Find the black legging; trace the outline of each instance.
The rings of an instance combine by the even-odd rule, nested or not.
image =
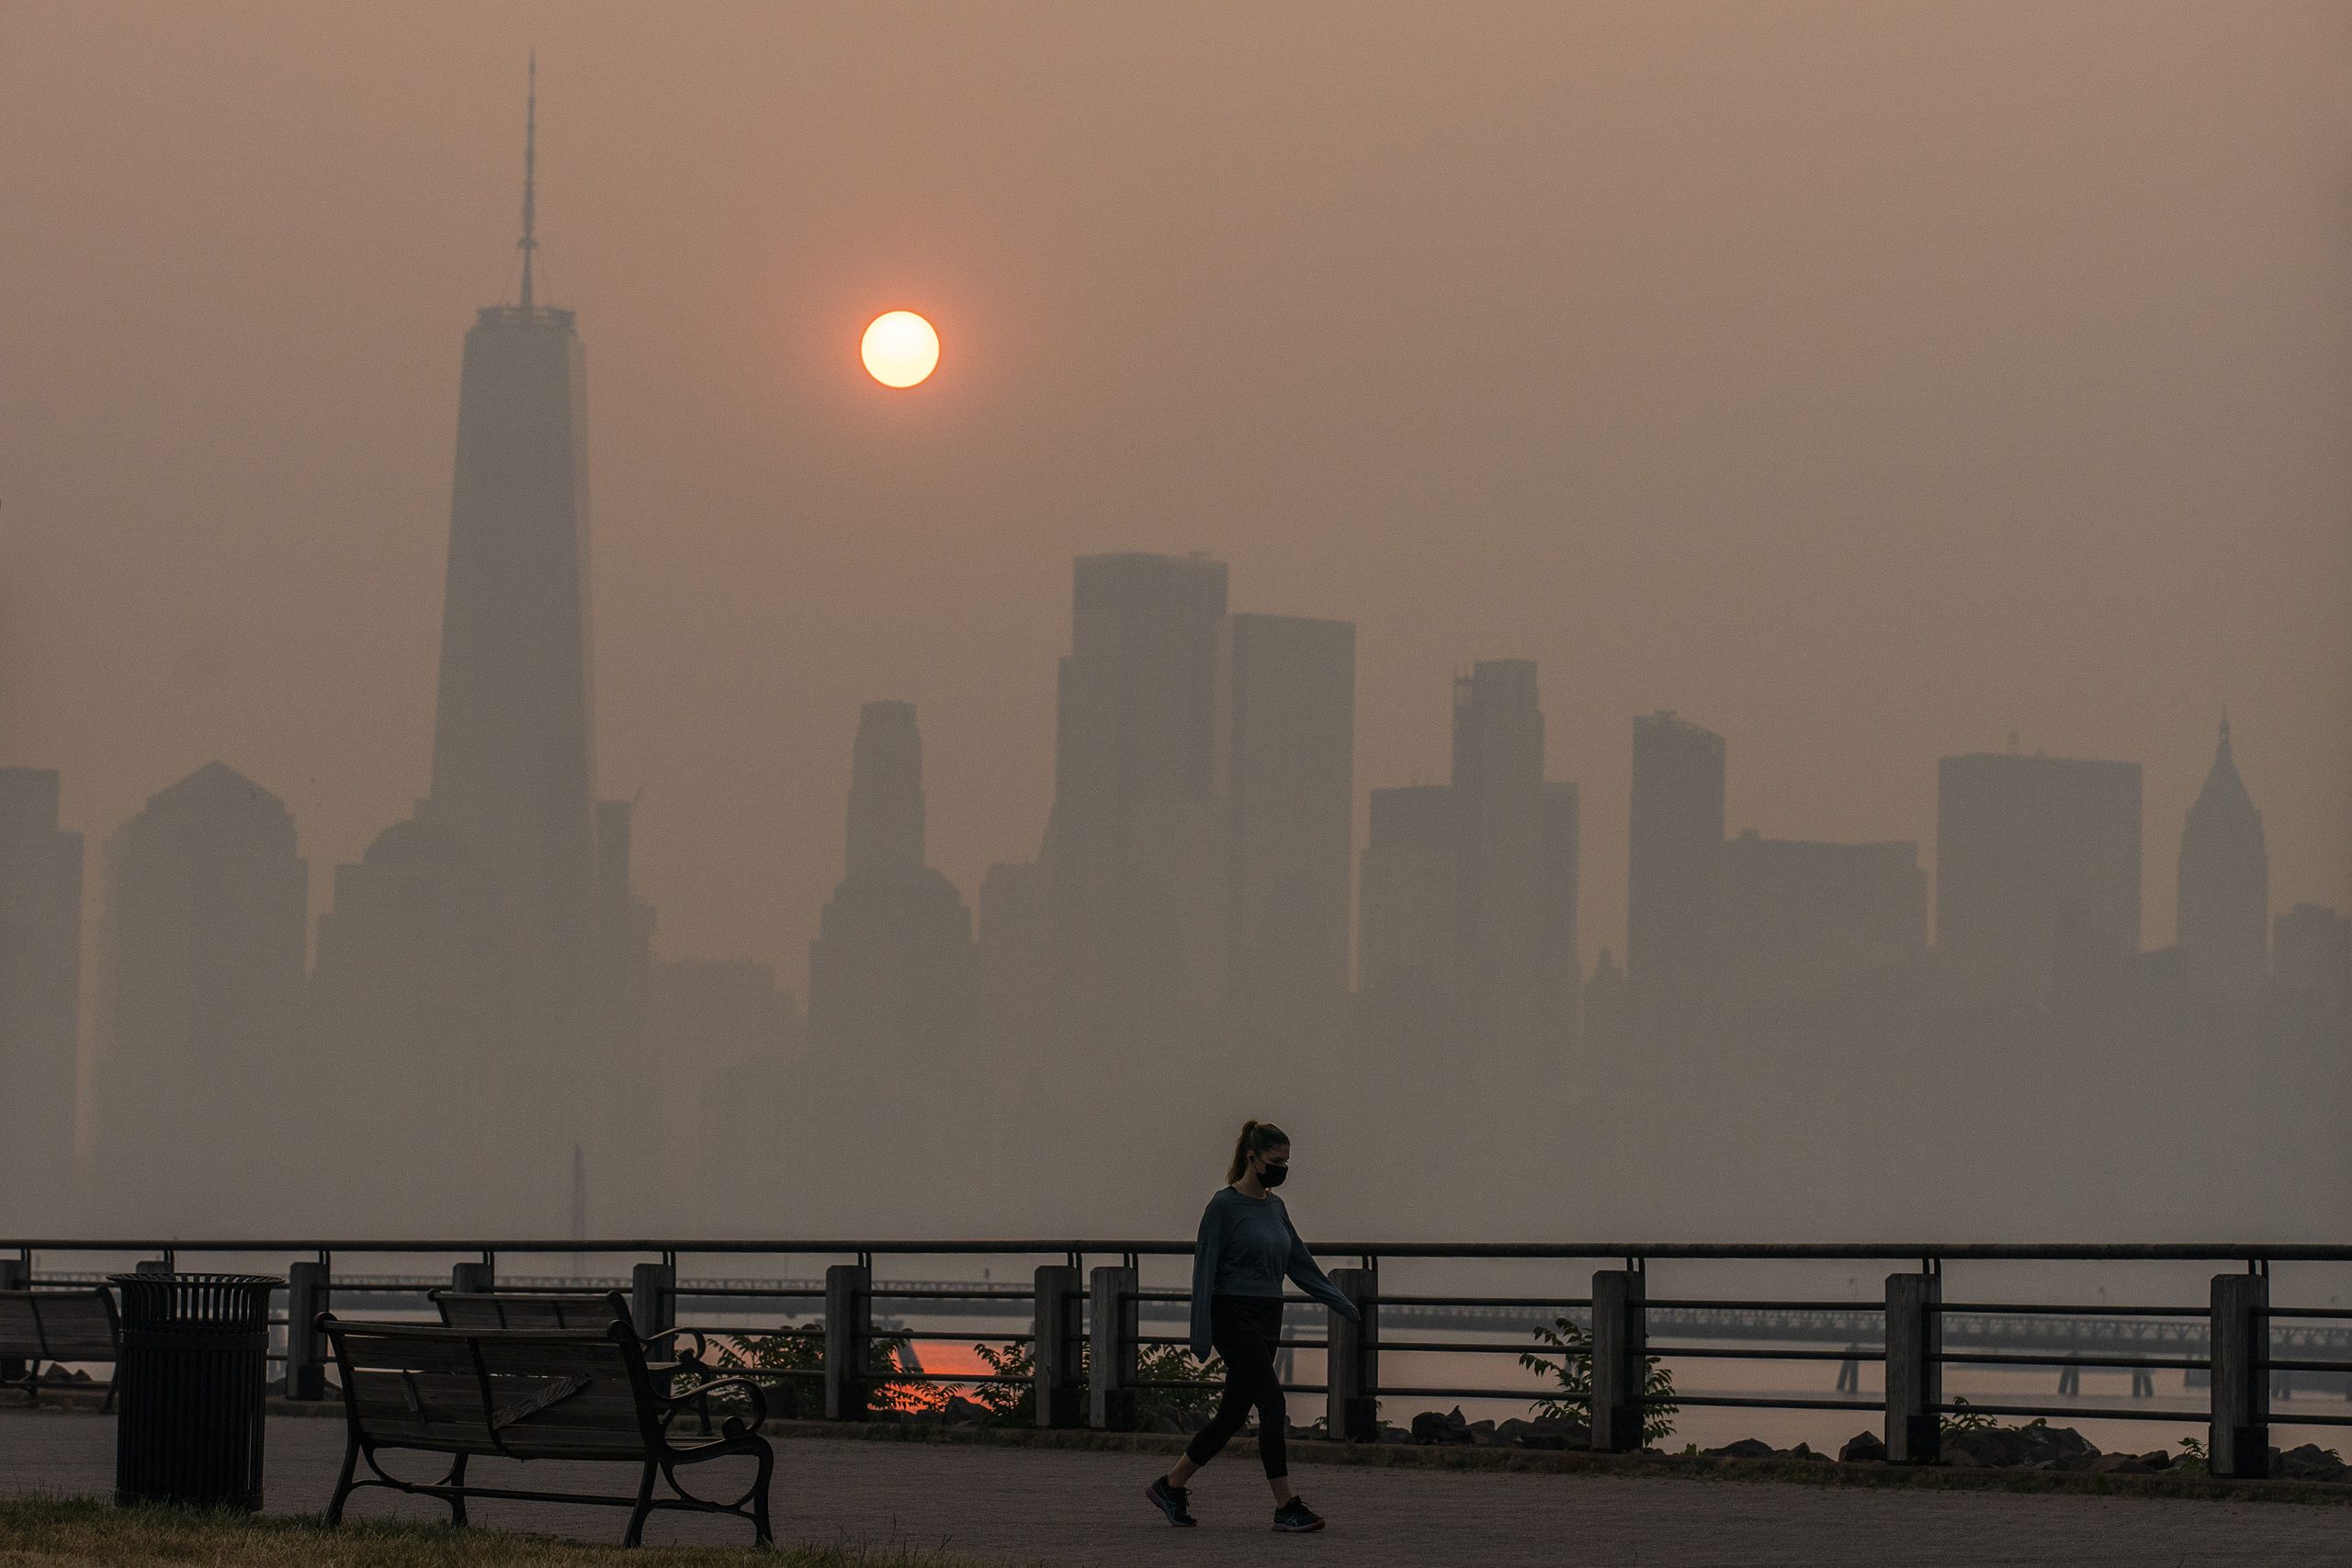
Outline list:
[[[1260,1456],[1270,1481],[1286,1476],[1286,1406],[1272,1357],[1280,1333],[1283,1303],[1280,1297],[1250,1297],[1217,1294],[1211,1299],[1212,1343],[1226,1366],[1226,1382],[1219,1407],[1212,1421],[1193,1437],[1186,1456],[1196,1466],[1207,1464],[1242,1426],[1252,1404],[1260,1415]]]

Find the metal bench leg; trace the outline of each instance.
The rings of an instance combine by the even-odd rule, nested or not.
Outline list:
[[[355,1486],[356,1467],[360,1452],[358,1435],[354,1430],[347,1437],[345,1456],[338,1481],[324,1516],[325,1527],[332,1529],[340,1526],[345,1504]]]
[[[449,1472],[442,1483],[454,1489],[448,1499],[454,1527],[462,1528],[468,1526],[467,1499],[462,1490],[469,1456],[465,1454],[455,1455]]]
[[[752,1517],[755,1529],[755,1546],[759,1548],[772,1548],[774,1544],[769,1508],[769,1493],[775,1461],[773,1448],[763,1446],[758,1454],[758,1469],[752,1494]]]
[[[643,1529],[652,1508],[657,1469],[656,1461],[650,1457],[645,1462],[636,1502],[629,1518],[623,1544],[625,1548],[635,1548],[641,1545]]]

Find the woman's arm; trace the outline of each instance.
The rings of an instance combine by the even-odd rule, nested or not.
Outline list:
[[[1203,1359],[1209,1355],[1213,1347],[1211,1302],[1222,1237],[1222,1227],[1217,1222],[1217,1211],[1214,1199],[1204,1210],[1196,1237],[1189,1331],[1192,1353]]]
[[[1285,1269],[1288,1277],[1310,1295],[1351,1321],[1360,1320],[1359,1309],[1323,1272],[1291,1223],[1285,1207],[1281,1213],[1291,1241]]]

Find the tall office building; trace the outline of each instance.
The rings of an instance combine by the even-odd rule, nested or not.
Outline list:
[[[1543,887],[1546,832],[1544,717],[1538,705],[1535,665],[1531,660],[1482,660],[1454,682],[1452,791],[1459,830],[1456,883],[1454,999],[1458,1046],[1510,1056],[1538,1036],[1539,997],[1546,970]]]
[[[2070,989],[2091,986],[2139,951],[2141,931],[2142,773],[2138,763],[1978,752],[1939,761],[1935,940],[1939,964],[1962,990],[2023,1004],[2046,1001],[2064,973]]]
[[[862,1109],[853,1124],[915,1141],[956,1136],[955,1112],[970,1064],[978,1018],[977,966],[969,911],[954,886],[922,863],[923,815],[920,744],[911,704],[885,702],[865,704],[854,750],[845,875],[822,910],[820,933],[810,949],[808,1032],[818,1103]]]
[[[1075,570],[1071,652],[1059,662],[1055,798],[1043,860],[1053,880],[1057,1028],[1070,1047],[1089,1056],[1115,1046],[1133,1052],[1152,1037],[1192,1034],[1225,1003],[1227,845],[1216,791],[1221,633],[1226,613],[1227,568],[1204,557],[1116,554],[1080,557]]]
[[[528,1091],[537,1113],[510,1130],[503,1150],[516,1168],[506,1185],[551,1226],[571,1204],[572,1147],[585,1145],[592,1189],[606,1194],[625,1180],[614,1128],[626,1121],[633,1059],[642,1051],[648,915],[613,880],[627,860],[625,807],[600,809],[595,795],[584,353],[572,311],[543,305],[535,299],[535,102],[527,118],[519,301],[481,309],[464,343],[430,793],[418,815],[448,832],[493,883],[505,913],[510,1035],[481,1073],[508,1095]],[[600,822],[622,841],[600,847]]]
[[[1351,623],[1242,613],[1230,616],[1224,736],[1227,840],[1231,849],[1230,1000],[1236,1026],[1247,1039],[1304,1046],[1327,1043],[1340,1019],[1348,987],[1355,631]]]
[[[1653,1012],[1679,1013],[1703,1004],[1714,982],[1724,824],[1725,750],[1723,737],[1666,711],[1634,718],[1626,974],[1640,1006]]]
[[[74,1140],[80,1007],[83,835],[60,829],[60,775],[54,769],[0,768],[0,1106],[7,1107],[8,1131],[0,1140],[0,1221],[22,1234],[53,1233],[79,1217],[68,1211],[76,1192]]]
[[[2267,857],[2261,818],[2234,765],[2227,716],[2222,719],[2213,763],[2183,826],[2177,874],[2177,943],[2183,949],[2191,987],[2244,1005],[2260,998],[2267,978],[2269,926]]]
[[[96,1133],[111,1220],[150,1233],[211,1229],[263,1233],[291,1221],[293,1106],[310,1101],[316,1089],[300,1047],[307,935],[307,874],[291,818],[279,798],[216,761],[156,795],[107,840],[98,964]]]
[[[1719,931],[1722,982],[1728,998],[1749,1007],[1823,1003],[1912,973],[1925,953],[1928,882],[1915,842],[1837,843],[1769,840],[1751,829],[1724,843]]]

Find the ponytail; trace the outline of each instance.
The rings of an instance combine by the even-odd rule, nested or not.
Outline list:
[[[1252,1120],[1245,1122],[1236,1144],[1227,1174],[1227,1184],[1238,1183],[1247,1173],[1250,1157],[1291,1143],[1288,1135],[1277,1125]]]

